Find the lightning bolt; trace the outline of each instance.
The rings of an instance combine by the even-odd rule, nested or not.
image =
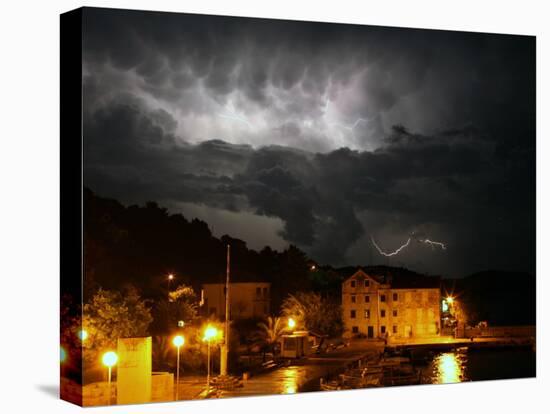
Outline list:
[[[410,244],[411,238],[409,237],[407,241],[397,249],[395,251],[391,252],[388,253],[383,251],[378,245],[372,236],[371,235],[371,240],[373,244],[380,254],[384,256],[389,257],[394,256],[398,254],[405,248]]]
[[[244,118],[236,115],[220,114],[218,114],[219,117],[229,119],[243,123],[249,127],[250,128],[252,128],[252,124]]]
[[[434,246],[436,246],[440,247],[442,250],[446,250],[446,247],[444,243],[430,240],[428,239],[420,239],[417,241],[427,244],[429,244],[432,248],[433,250]]]
[[[414,236],[414,234],[408,238],[406,242],[393,252],[386,252],[381,249],[372,236],[371,235],[371,240],[374,246],[381,255],[388,257],[394,256],[398,254],[409,245]],[[435,247],[439,247],[443,250],[446,250],[446,246],[444,243],[430,240],[430,239],[415,238],[413,239],[417,241],[426,244],[430,245],[434,249]]]
[[[358,118],[354,123],[349,126],[343,124],[337,123],[331,123],[328,125],[340,127],[347,130],[351,131],[353,133],[355,128],[362,122],[368,122],[368,119],[362,118]]]
[[[368,119],[364,118],[357,118],[352,124],[348,125],[347,125],[340,123],[332,122],[328,123],[329,126],[333,126],[344,129],[348,131],[350,131],[354,138],[356,138],[355,133],[355,128],[361,123],[368,123],[369,121]],[[323,113],[323,117],[327,118],[326,117],[329,108],[330,102],[331,101],[327,98]]]

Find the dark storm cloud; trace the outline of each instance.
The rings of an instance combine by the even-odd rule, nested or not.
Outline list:
[[[534,41],[523,37],[243,19],[87,9],[85,16],[84,54],[85,182],[94,190],[132,203],[153,199],[171,205],[185,203],[281,219],[280,237],[305,249],[313,258],[329,263],[365,262],[372,257],[370,235],[375,235],[381,244],[396,247],[413,232],[441,238],[450,245],[444,256],[416,247],[402,259],[427,271],[456,273],[490,267],[534,269]]]

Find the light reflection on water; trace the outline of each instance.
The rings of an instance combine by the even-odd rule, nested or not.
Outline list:
[[[447,352],[437,355],[434,359],[432,365],[432,383],[438,384],[462,382],[466,380],[464,370],[468,354],[460,352]]]
[[[283,394],[293,394],[297,392],[298,388],[298,375],[299,377],[298,367],[294,366],[295,367],[289,367],[284,369],[283,380]]]

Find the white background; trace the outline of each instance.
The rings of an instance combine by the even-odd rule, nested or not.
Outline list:
[[[0,107],[0,370],[0,411],[7,413],[21,412],[60,413],[76,412],[81,409],[57,399],[58,364],[59,198],[59,17],[59,13],[84,5],[78,1],[18,1],[3,1],[0,17]],[[538,253],[538,318],[537,379],[499,381],[438,386],[425,386],[284,396],[248,398],[89,409],[90,411],[135,413],[196,412],[250,412],[275,413],[301,411],[308,413],[363,411],[442,413],[503,412],[543,411],[548,409],[550,388],[547,330],[548,316],[548,234],[550,227],[545,212],[549,212],[548,182],[550,178],[548,143],[542,139],[548,128],[544,121],[548,118],[549,75],[549,12],[545,10],[544,1],[390,1],[350,1],[338,0],[330,2],[286,0],[270,1],[221,0],[153,1],[111,1],[88,1],[85,5],[265,17],[431,28],[512,33],[537,35],[538,61],[538,154]]]

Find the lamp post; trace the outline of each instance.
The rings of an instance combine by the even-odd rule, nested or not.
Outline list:
[[[167,277],[168,283],[168,289],[170,292],[171,284],[171,283],[174,278],[174,274],[170,273],[170,275],[169,273]]]
[[[225,297],[225,321],[224,336],[220,351],[220,376],[226,376],[228,371],[228,361],[230,324],[229,323],[231,315],[230,314],[230,255],[230,246],[231,245],[227,244],[226,249],[226,274]]]
[[[108,405],[112,404],[111,403],[111,384],[112,372],[112,368],[116,363],[118,359],[118,357],[116,353],[112,351],[108,351],[110,352],[107,352],[103,355],[102,360],[103,364],[108,368]]]
[[[208,325],[205,331],[205,332],[203,340],[207,341],[208,345],[207,358],[207,391],[211,390],[210,389],[210,348],[211,340],[217,336],[218,335],[218,331],[215,327]]]
[[[175,400],[178,400],[179,394],[179,387],[180,365],[180,348],[184,345],[185,341],[184,337],[182,335],[178,335],[173,338],[172,342],[175,347],[176,345],[177,351],[177,357],[176,378],[176,385]]]

